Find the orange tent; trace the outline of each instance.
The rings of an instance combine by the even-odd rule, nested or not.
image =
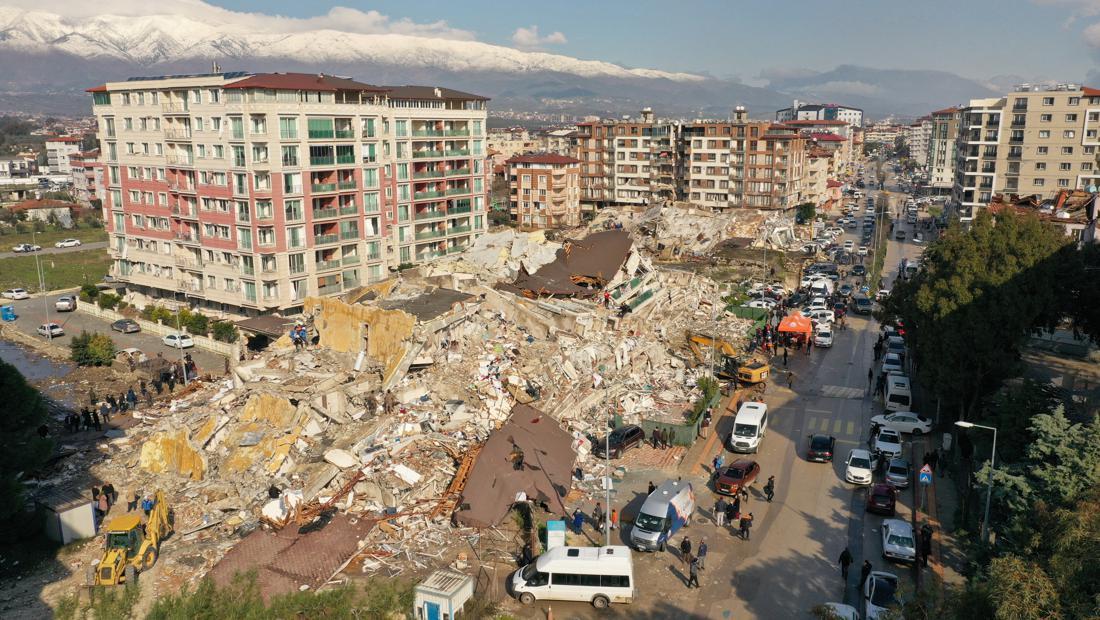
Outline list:
[[[796,333],[802,333],[809,335],[813,333],[812,323],[810,319],[797,312],[792,312],[791,314],[783,318],[778,328],[779,332]]]

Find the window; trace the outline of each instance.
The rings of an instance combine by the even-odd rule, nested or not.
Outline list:
[[[396,120],[395,123],[395,135],[398,137],[404,137],[408,135],[408,120]]]
[[[284,203],[284,209],[285,219],[289,222],[302,220],[304,216],[303,214],[302,201],[300,200],[286,200]]]
[[[364,193],[364,213],[376,213],[379,209],[379,198],[377,192]]]
[[[1036,178],[1034,179],[1033,180],[1033,186],[1040,187],[1044,186],[1046,181],[1042,178]]]
[[[1061,154],[1066,155],[1072,155],[1073,153],[1073,147],[1062,147],[1061,150]]]
[[[1069,179],[1064,179],[1064,178],[1058,180],[1058,186],[1061,187],[1069,187],[1070,182]]]
[[[261,255],[261,268],[262,272],[273,272],[277,270],[277,259],[275,255],[269,254]]]
[[[259,135],[266,134],[266,117],[263,115],[250,115],[250,133]]]
[[[247,227],[237,227],[238,248],[245,250],[252,250],[252,229]]]
[[[1059,170],[1063,171],[1067,171],[1071,170],[1071,164],[1067,162],[1064,162],[1059,164]]]
[[[1048,154],[1048,147],[1044,146],[1039,146],[1041,147],[1037,147],[1037,154],[1040,155],[1044,155]]]
[[[363,171],[364,183],[364,188],[373,188],[378,186],[378,169],[366,169]]]
[[[1040,121],[1043,122],[1051,122],[1052,120],[1052,114],[1041,114],[1040,117]]]
[[[1078,116],[1075,112],[1070,114],[1066,114],[1065,117],[1065,121],[1068,122],[1077,122]]]
[[[1046,139],[1050,138],[1050,131],[1048,130],[1040,130],[1038,133],[1038,137],[1041,139]]]
[[[295,167],[299,166],[298,150],[298,146],[283,146],[281,149],[282,154],[281,159],[283,166],[291,167]]]
[[[256,201],[256,215],[257,219],[272,219],[273,217],[272,201]]]
[[[280,139],[287,140],[298,139],[297,124],[297,117],[280,117],[279,121],[280,125]]]
[[[1072,96],[1068,98],[1068,105],[1073,106],[1079,105],[1080,103],[1080,97],[1079,97]]]
[[[304,227],[297,226],[286,228],[287,246],[292,249],[296,249],[305,247],[305,238]]]
[[[297,254],[292,254],[288,255],[289,271],[293,274],[304,273],[305,269],[305,263],[304,254],[299,253]]]
[[[270,246],[275,244],[275,235],[273,227],[260,227],[257,231],[257,235],[258,245],[263,246]]]
[[[1092,171],[1094,165],[1090,162],[1082,162],[1081,165],[1081,170],[1084,171]]]
[[[1054,104],[1054,97],[1045,97],[1043,98],[1042,99],[1042,105],[1047,106],[1053,106]]]
[[[1095,152],[1095,146],[1084,146],[1083,149],[1083,153],[1086,154],[1094,154]]]
[[[375,119],[371,118],[361,119],[361,132],[364,137],[375,137]]]
[[[1039,171],[1046,170],[1047,164],[1044,162],[1036,162],[1035,165],[1035,169]]]
[[[309,118],[307,123],[308,127],[308,137],[311,139],[322,139],[326,138],[330,139],[335,137],[333,118]]]
[[[1066,139],[1071,139],[1075,138],[1075,130],[1066,130],[1064,131],[1063,132],[1063,138]]]

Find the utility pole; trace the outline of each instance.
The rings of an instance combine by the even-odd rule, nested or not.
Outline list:
[[[45,318],[46,336],[48,341],[52,341],[52,330],[50,325],[48,297],[45,285],[44,276],[40,265],[39,251],[34,252],[37,273],[39,281],[39,288],[44,304]],[[36,245],[36,237],[34,228],[32,224],[32,246]]]
[[[186,387],[188,383],[187,370],[185,360],[184,349],[182,345],[182,334],[179,315],[181,311],[177,308],[176,314],[177,332],[176,346],[179,348],[182,373],[184,387]]]

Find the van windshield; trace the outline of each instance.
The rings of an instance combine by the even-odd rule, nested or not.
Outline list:
[[[910,400],[909,395],[893,394],[889,397],[888,402],[903,405],[908,405]]]
[[[666,518],[651,515],[644,513],[639,513],[635,521],[635,526],[647,531],[656,532],[662,532],[665,528],[667,520]]]
[[[757,426],[753,424],[735,424],[734,435],[740,437],[755,437],[757,433]]]

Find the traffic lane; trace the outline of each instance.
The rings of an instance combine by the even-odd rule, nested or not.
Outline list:
[[[48,314],[51,322],[59,323],[65,331],[64,335],[53,338],[53,342],[63,347],[68,347],[72,337],[84,330],[91,332],[101,332],[110,335],[118,349],[135,347],[141,350],[152,359],[158,352],[168,359],[178,359],[182,356],[180,350],[164,345],[159,336],[142,332],[130,334],[124,334],[110,329],[110,321],[79,312],[57,312],[53,307],[58,297],[48,296],[45,302],[42,297],[25,300],[4,301],[13,305],[19,318],[14,323],[17,329],[37,336],[36,330],[39,325],[45,323],[47,311],[44,303],[49,304]],[[196,348],[189,348],[183,352],[191,354],[200,371],[220,375],[224,370],[224,357],[208,351]]]
[[[5,258],[10,258],[27,256],[60,254],[77,251],[104,249],[108,247],[108,241],[99,242],[85,243],[79,246],[62,248],[57,248],[52,246],[46,247],[37,252],[33,252],[19,253],[10,251],[6,252],[0,252],[0,259]]]

